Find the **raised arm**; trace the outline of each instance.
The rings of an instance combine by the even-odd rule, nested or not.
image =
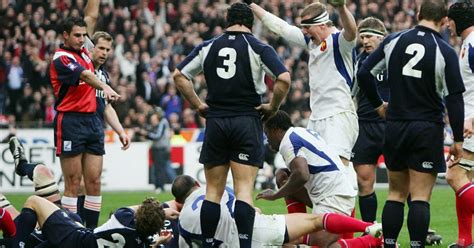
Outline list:
[[[98,17],[99,17],[100,0],[88,0],[84,11],[84,20],[86,23],[87,27],[86,27],[89,37],[93,37],[92,36],[94,32]]]
[[[251,3],[250,6],[253,12],[258,19],[262,21],[263,25],[271,31],[294,45],[301,46],[299,47],[307,48],[307,40],[304,35],[302,31],[297,27],[289,24],[280,18],[268,12],[258,5],[254,3]]]
[[[349,10],[346,6],[347,5],[337,6],[336,8],[339,12],[342,25],[343,28],[342,33],[343,36],[346,41],[352,41],[356,38],[357,32],[357,28],[355,20],[353,16]]]

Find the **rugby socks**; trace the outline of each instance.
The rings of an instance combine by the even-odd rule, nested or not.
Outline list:
[[[215,234],[220,218],[220,204],[215,203],[207,200],[204,200],[201,207],[200,218],[200,222],[202,234],[203,242],[202,247],[207,248],[213,247],[214,238]]]
[[[255,217],[255,210],[252,206],[245,202],[240,200],[236,200],[235,205],[234,216],[238,231],[239,241],[241,248],[250,248],[252,241],[253,229]]]
[[[12,218],[9,212],[2,208],[0,208],[0,230],[2,230],[4,238],[5,237],[12,237],[16,235],[16,226],[12,219]]]
[[[472,217],[474,213],[474,184],[469,182],[458,190],[456,193],[456,210],[458,222],[458,242],[460,243],[462,242],[464,246],[469,246],[472,242]]]
[[[380,238],[376,238],[369,235],[366,235],[361,237],[350,239],[340,239],[336,242],[343,248],[370,248],[381,247],[381,243],[382,243]]]
[[[363,196],[359,196],[359,206],[362,219],[364,221],[373,223],[376,219],[377,205],[377,197],[375,191],[374,192],[368,195]]]
[[[395,248],[396,246],[398,236],[403,225],[404,217],[404,203],[396,201],[387,200],[385,203],[382,214],[382,223],[384,239],[384,248]]]
[[[365,222],[357,219],[340,214],[332,213],[328,213],[323,215],[323,229],[331,233],[340,234],[352,232],[364,232],[368,226],[372,226],[372,223]]]
[[[84,209],[85,195],[80,195],[78,196],[77,207],[77,214],[82,218],[80,219],[84,220]]]
[[[285,201],[288,213],[306,213],[306,205],[303,203],[293,199],[289,198],[285,198]]]
[[[430,207],[429,202],[416,200],[411,203],[409,209],[407,221],[407,225],[410,237],[410,245],[412,248],[419,247],[425,247],[425,243],[428,232],[429,225],[430,219]]]
[[[94,229],[98,224],[100,212],[101,208],[102,196],[92,196],[86,195],[85,198],[84,203],[84,207],[83,211],[84,217],[83,219],[85,223],[87,228]]]
[[[62,207],[70,211],[70,212],[77,213],[77,197],[68,197],[63,195],[61,199],[61,203]]]
[[[25,247],[26,242],[33,231],[36,225],[37,221],[37,216],[35,212],[31,209],[29,208],[23,208],[21,211],[20,215],[15,219],[15,224],[20,227],[22,227],[17,229],[16,234],[12,241],[13,245],[12,247]]]
[[[16,173],[20,176],[28,176],[28,177],[32,182],[33,180],[33,174],[34,168],[39,164],[37,163],[27,163],[27,161],[25,160],[21,160],[17,168],[16,169]]]
[[[354,231],[352,231],[345,233],[341,234],[341,238],[344,239],[353,239],[354,237]],[[351,217],[354,218],[355,218],[355,208],[354,208],[351,213]]]

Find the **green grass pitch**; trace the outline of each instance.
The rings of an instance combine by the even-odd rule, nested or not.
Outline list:
[[[439,247],[445,247],[456,240],[457,236],[457,222],[456,218],[454,193],[449,187],[443,186],[438,186],[434,188],[431,204],[431,222],[430,227],[443,236],[443,244]],[[108,192],[103,194],[103,203],[100,221],[101,224],[106,220],[110,212],[119,207],[131,205],[135,205],[143,200],[147,196],[152,196],[161,201],[171,200],[173,196],[169,193],[164,193],[157,195],[151,192]],[[284,201],[280,200],[273,202],[261,200],[255,202],[256,206],[262,209],[263,213],[270,214],[282,214],[286,213]],[[5,194],[15,207],[20,209],[28,194],[14,194],[9,193]],[[387,189],[377,189],[378,204],[377,221],[381,220],[381,213],[387,193]],[[399,240],[401,247],[409,247],[409,240],[405,220],[405,224],[400,235]],[[405,217],[408,212],[407,206],[405,209]],[[358,210],[356,215],[360,217]]]

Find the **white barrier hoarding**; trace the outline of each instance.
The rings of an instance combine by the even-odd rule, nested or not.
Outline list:
[[[148,153],[149,143],[134,142],[128,150],[124,151],[121,150],[121,145],[116,143],[106,143],[105,147],[106,151],[104,158],[104,166],[102,176],[102,190],[106,191],[117,190],[146,190],[154,188],[148,182]],[[63,188],[61,169],[59,161],[55,154],[52,129],[22,129],[17,131],[17,135],[24,145],[26,151],[26,155],[29,161],[37,163],[44,163],[52,169],[59,184],[61,189]],[[32,192],[33,188],[31,183],[27,177],[21,178],[14,173],[14,168],[13,159],[9,150],[8,144],[0,144],[0,186],[1,192]]]

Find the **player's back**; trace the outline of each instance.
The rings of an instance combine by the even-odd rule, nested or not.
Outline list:
[[[444,108],[443,101],[443,97],[449,93],[449,78],[447,78],[446,65],[453,62],[456,57],[454,50],[444,41],[439,33],[429,28],[422,26],[416,26],[415,28],[399,33],[391,35],[383,42],[384,47],[385,59],[387,64],[388,78],[390,90],[390,99],[387,112],[387,120],[396,120],[398,121],[411,120],[442,122]]]
[[[179,247],[200,247],[202,236],[200,218],[201,205],[205,197],[205,188],[199,188],[189,195],[186,199],[180,214],[179,227]],[[236,225],[234,219],[232,218],[235,199],[232,191],[227,187],[221,201],[221,214],[219,223],[216,230],[215,240],[220,246],[218,247],[239,247],[239,244]]]
[[[205,42],[199,46],[195,48],[177,68],[189,79],[193,78],[199,72],[203,70],[208,90],[206,102],[209,106],[207,117],[220,117],[250,115],[259,116],[258,112],[254,108],[262,103],[261,95],[265,93],[266,87],[264,80],[265,72],[269,75],[275,77],[287,71],[283,64],[276,54],[274,49],[255,38],[251,33],[243,32],[234,32],[228,31],[223,34]]]
[[[99,247],[122,247],[126,248],[141,247],[146,247],[145,243],[140,239],[135,228],[135,222],[134,211],[130,208],[121,208],[116,210],[106,223],[94,229],[94,235],[96,238],[97,243]]]

